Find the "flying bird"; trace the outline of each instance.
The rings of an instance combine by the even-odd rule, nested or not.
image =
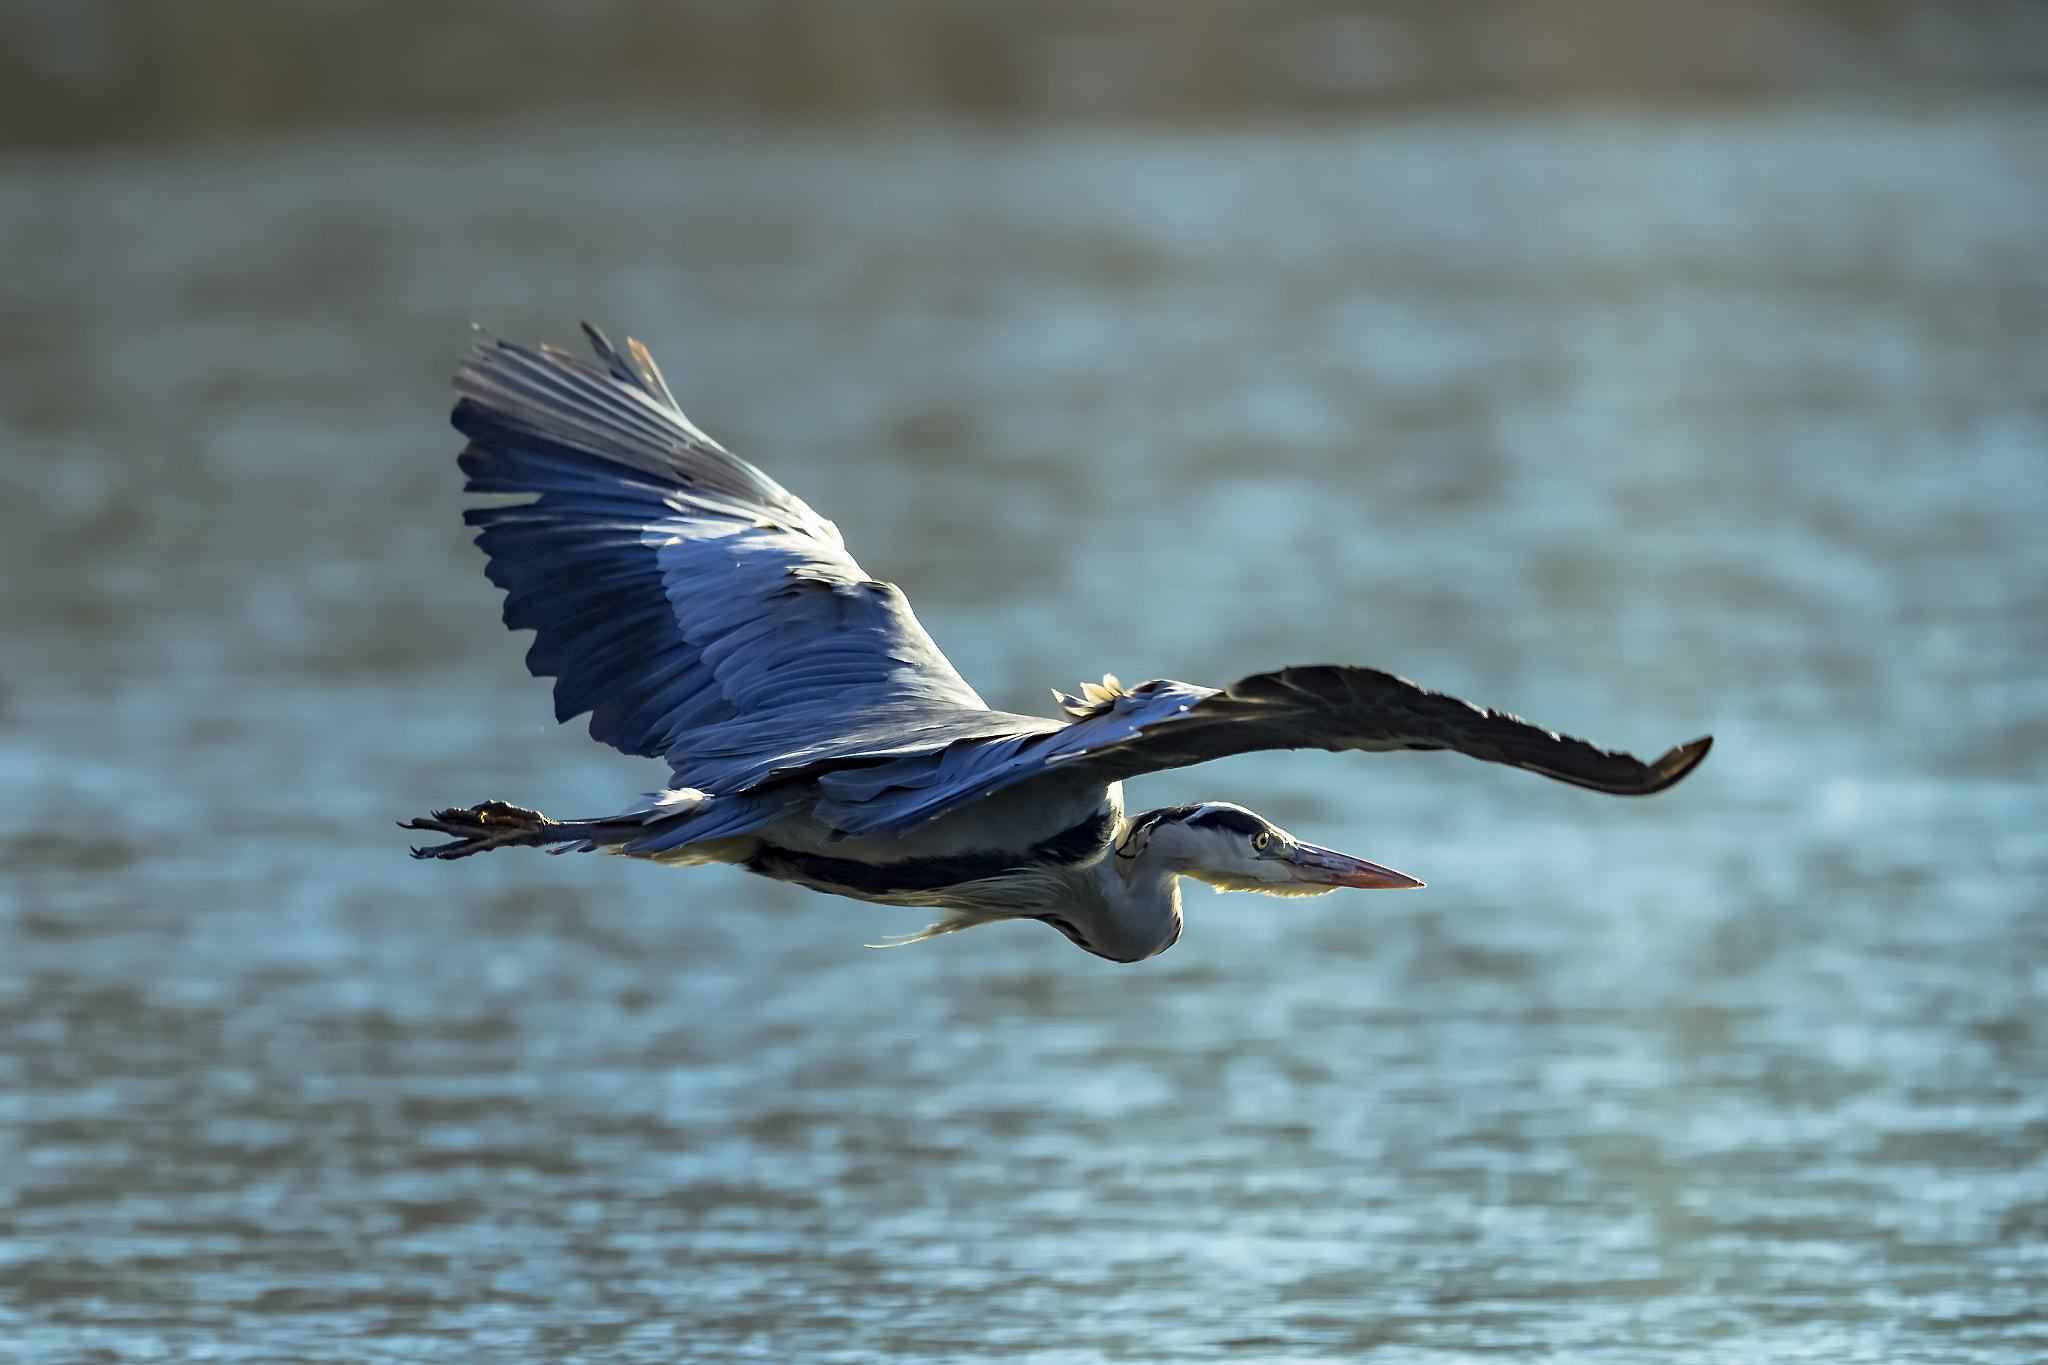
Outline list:
[[[1255,674],[1220,689],[1161,679],[1124,688],[1113,676],[1058,698],[1057,719],[992,711],[939,651],[897,586],[874,580],[851,557],[832,523],[686,419],[645,347],[630,339],[623,353],[586,325],[597,367],[559,351],[485,339],[454,376],[467,492],[530,499],[468,510],[511,629],[535,631],[527,668],[550,678],[559,722],[589,712],[591,736],[628,754],[665,759],[672,782],[611,817],[559,820],[499,800],[439,811],[401,826],[455,836],[413,856],[449,860],[514,845],[609,853],[674,865],[723,863],[827,893],[937,913],[911,941],[1009,919],[1040,920],[1100,958],[1135,963],[1171,948],[1183,929],[1178,879],[1279,896],[1422,886],[1405,874],[1301,840],[1242,806],[1216,801],[1126,814],[1123,779],[1259,749],[1449,750],[1614,795],[1652,795],[1680,781],[1707,756],[1711,737],[1679,745],[1649,764],[1363,667],[1315,665]]]

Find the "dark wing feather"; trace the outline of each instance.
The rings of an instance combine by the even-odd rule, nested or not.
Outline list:
[[[830,524],[764,474],[711,441],[678,411],[649,355],[635,342],[623,356],[590,330],[602,372],[557,351],[486,340],[457,373],[454,424],[471,442],[460,458],[472,493],[537,495],[531,502],[470,510],[492,581],[506,590],[505,624],[537,632],[526,662],[536,676],[552,676],[559,721],[589,710],[591,736],[630,754],[667,757],[682,784],[721,788],[692,781],[689,739],[713,731],[723,760],[742,758],[772,768],[783,752],[864,713],[986,711],[985,705],[942,655],[895,586],[869,580]],[[739,733],[753,746],[745,756],[731,753]]]
[[[1707,737],[1673,748],[1652,763],[1545,730],[1510,715],[1478,707],[1378,670],[1327,665],[1298,667],[1248,677],[1220,691],[1165,680],[1140,685],[1059,731],[960,743],[947,752],[824,777],[822,785],[837,801],[820,812],[848,833],[903,830],[1016,784],[1036,780],[1099,785],[1251,751],[1308,748],[1375,751],[1448,749],[1614,795],[1650,795],[1676,784],[1704,759],[1712,743]]]
[[[1554,779],[1614,795],[1641,796],[1661,792],[1686,776],[1707,755],[1710,736],[1675,747],[1649,764],[1626,752],[1600,749],[1585,740],[1554,733],[1509,714],[1480,707],[1371,668],[1320,665],[1289,668],[1246,678],[1194,704],[1183,718],[1146,727],[1140,734],[1074,760],[1091,775],[1115,773],[1115,780],[1255,750],[1310,748],[1372,751],[1449,749],[1477,759],[1526,769]]]

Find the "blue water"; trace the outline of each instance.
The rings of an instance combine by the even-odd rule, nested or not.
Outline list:
[[[1162,1361],[2034,1362],[2048,1355],[2048,682],[2048,120],[2025,107],[1885,113],[1465,117],[1256,136],[882,131],[837,137],[606,121],[0,162],[0,812],[0,1342],[28,1361]],[[554,724],[463,531],[445,382],[473,319],[513,338],[570,342],[581,317],[648,341],[693,417],[835,518],[868,571],[898,583],[991,704],[1027,711],[1100,672],[1216,683],[1286,662],[1368,662],[1639,754],[1712,730],[1713,760],[1668,796],[1624,803],[1444,755],[1258,755],[1133,783],[1136,805],[1215,796],[1430,882],[1426,892],[1277,901],[1190,889],[1187,935],[1160,960],[1116,968],[1029,924],[871,952],[924,918],[729,875],[519,853],[416,866],[393,820],[497,796],[566,816],[608,812],[661,775]]]

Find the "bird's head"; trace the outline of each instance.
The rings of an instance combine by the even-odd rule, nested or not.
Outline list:
[[[1301,841],[1248,809],[1228,803],[1213,802],[1146,812],[1133,820],[1115,850],[1119,866],[1127,877],[1140,866],[1162,868],[1175,876],[1187,876],[1222,890],[1281,895],[1316,895],[1344,887],[1375,889],[1403,889],[1424,886],[1421,881],[1365,860]]]

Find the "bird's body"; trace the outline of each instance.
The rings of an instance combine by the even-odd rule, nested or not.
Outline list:
[[[721,862],[832,894],[941,912],[919,938],[1007,919],[1040,919],[1097,956],[1133,962],[1169,948],[1181,931],[1178,878],[1276,894],[1420,886],[1406,875],[1299,841],[1250,812],[1221,802],[1126,815],[1122,779],[1258,748],[1452,749],[1614,794],[1647,794],[1671,786],[1702,760],[1711,741],[1697,740],[1646,764],[1360,667],[1315,666],[1255,675],[1221,690],[1158,679],[1126,690],[1112,678],[1060,699],[1063,719],[992,712],[950,666],[894,586],[867,578],[828,521],[690,425],[638,343],[623,356],[592,331],[602,373],[559,352],[486,342],[458,374],[455,425],[471,440],[461,459],[472,492],[539,495],[533,502],[472,510],[511,627],[536,630],[528,668],[554,678],[558,720],[589,711],[593,738],[669,762],[673,783],[612,818],[558,821],[500,802],[440,811],[406,826],[458,836],[419,856],[451,859],[510,845],[604,851],[676,865]]]

